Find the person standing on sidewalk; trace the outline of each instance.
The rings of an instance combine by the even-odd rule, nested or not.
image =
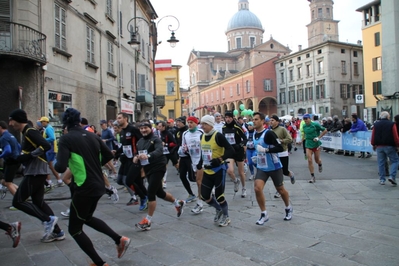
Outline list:
[[[287,129],[284,128],[279,125],[279,117],[275,114],[271,116],[270,121],[272,131],[276,134],[283,148],[283,151],[278,153],[278,155],[280,159],[282,165],[283,175],[291,177],[290,178],[291,184],[295,184],[295,180],[294,173],[288,169],[289,167],[289,159],[288,144],[292,143],[292,138]],[[275,198],[279,198],[281,196],[279,192],[277,190],[274,196]]]
[[[265,118],[264,114],[257,112],[253,113],[253,120],[256,133],[254,139],[254,143],[256,150],[256,155],[251,158],[256,165],[257,170],[255,178],[254,187],[257,201],[261,211],[261,215],[255,224],[262,225],[269,220],[268,214],[266,210],[266,202],[263,190],[268,179],[271,178],[275,187],[285,204],[285,215],[284,220],[288,221],[292,219],[293,208],[290,204],[289,193],[284,187],[284,178],[282,170],[282,165],[278,153],[283,151],[283,146],[275,133],[270,129],[264,129],[263,125]],[[277,121],[275,116],[270,119]]]
[[[140,230],[145,231],[151,229],[152,218],[156,208],[156,196],[166,201],[173,203],[177,212],[177,217],[180,217],[183,212],[183,209],[185,205],[185,201],[175,199],[172,194],[163,190],[162,185],[162,180],[165,173],[167,160],[163,152],[164,147],[161,139],[152,132],[152,125],[147,119],[138,124],[140,131],[143,137],[137,142],[137,153],[134,154],[133,161],[136,164],[140,163],[143,168],[148,181],[148,215],[135,225]]]
[[[385,185],[386,178],[385,177],[385,165],[387,162],[387,158],[389,158],[390,164],[389,176],[388,180],[393,186],[397,186],[396,177],[398,166],[398,160],[397,147],[399,147],[399,139],[398,135],[397,128],[394,122],[390,121],[390,114],[384,110],[380,115],[380,120],[374,123],[371,139],[371,144],[373,148],[377,153],[378,168],[379,172],[380,184]]]
[[[327,130],[318,123],[311,122],[310,115],[306,114],[302,117],[305,123],[302,127],[304,133],[302,137],[302,141],[305,141],[307,159],[308,161],[308,166],[311,176],[309,183],[315,183],[316,181],[314,174],[313,155],[314,153],[314,160],[318,165],[318,169],[321,174],[323,169],[322,166],[322,162],[320,158],[320,151],[321,143],[320,139],[327,133]]]
[[[41,240],[44,243],[65,239],[64,231],[57,225],[58,217],[54,216],[54,213],[44,200],[44,183],[49,173],[49,169],[46,159],[46,153],[51,147],[49,143],[43,137],[39,131],[29,126],[26,112],[21,109],[16,109],[9,114],[9,125],[23,134],[21,146],[23,154],[16,159],[25,166],[23,179],[20,184],[13,198],[13,206],[29,215],[37,218],[42,221],[44,228],[44,235]],[[31,201],[27,201],[30,196]]]
[[[204,166],[204,172],[201,187],[201,199],[216,209],[216,214],[214,218],[214,222],[219,224],[219,226],[224,227],[230,224],[231,221],[228,212],[228,204],[225,198],[225,184],[227,167],[227,159],[232,158],[234,151],[227,139],[213,127],[215,123],[215,118],[210,115],[206,115],[201,118],[201,125],[204,132],[201,138],[201,142],[202,158]],[[215,188],[215,194],[212,196],[212,189]]]
[[[16,138],[8,132],[7,128],[7,123],[4,121],[0,121],[0,145],[2,152],[0,155],[0,159],[4,159],[4,166],[3,164],[4,172],[4,184],[13,196],[18,188],[18,187],[13,181],[16,174],[21,165],[17,160],[18,157],[21,153],[21,147]]]
[[[107,235],[113,239],[116,245],[118,259],[123,256],[130,243],[130,239],[124,236],[120,236],[115,232],[102,220],[93,216],[99,200],[104,193],[104,187],[105,185],[101,167],[113,158],[113,154],[100,138],[100,137],[81,128],[80,123],[80,112],[73,108],[69,108],[64,112],[63,119],[63,123],[67,125],[68,133],[62,136],[59,141],[59,150],[57,156],[57,162],[54,168],[59,172],[65,172],[68,166],[74,177],[72,181],[76,183],[70,206],[69,226],[68,229],[70,234],[75,240],[80,247],[92,260],[95,265],[104,265],[105,263],[98,254],[94,248],[92,242],[83,230],[83,225],[85,224],[102,233]]]

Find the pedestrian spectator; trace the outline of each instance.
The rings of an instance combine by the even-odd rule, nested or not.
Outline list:
[[[345,134],[346,133],[350,131],[352,124],[352,122],[350,118],[345,118],[343,123],[343,127],[341,128],[341,132]],[[344,152],[344,156],[353,156],[356,154],[354,153],[356,152],[352,151],[345,150]]]
[[[314,183],[317,181],[314,175],[313,154],[315,162],[318,164],[318,169],[321,174],[323,169],[322,166],[322,162],[320,156],[320,149],[321,143],[320,139],[327,133],[327,130],[319,124],[315,122],[312,122],[309,115],[304,115],[303,119],[304,119],[305,123],[303,126],[304,135],[301,140],[305,140],[307,159],[308,157],[308,166],[311,176],[309,183]]]
[[[6,223],[2,221],[0,221],[0,229],[4,230],[6,232],[5,234],[9,236],[13,242],[13,243],[12,247],[15,248],[18,246],[20,239],[21,222],[17,221],[17,222],[10,223]]]
[[[183,209],[185,205],[185,201],[174,198],[172,194],[163,190],[162,185],[162,179],[166,171],[166,165],[167,161],[163,151],[164,147],[161,139],[153,133],[151,124],[148,120],[144,120],[138,126],[143,137],[137,142],[137,147],[133,159],[133,163],[137,164],[141,164],[148,180],[148,215],[135,225],[139,229],[144,231],[151,229],[152,218],[156,208],[156,196],[166,201],[173,203],[177,212],[177,217],[180,217],[183,212]]]
[[[201,186],[201,199],[216,209],[216,214],[213,221],[223,227],[228,225],[231,221],[228,212],[228,204],[225,197],[225,177],[227,169],[227,158],[233,158],[234,150],[226,138],[213,127],[215,123],[215,118],[209,115],[205,115],[201,119],[202,128],[204,132],[201,139],[201,146],[204,169],[204,173]],[[215,194],[211,193],[213,188],[215,188]]]
[[[81,248],[91,259],[95,265],[104,265],[105,263],[98,254],[94,248],[92,242],[83,230],[83,225],[85,224],[98,231],[107,235],[115,241],[118,259],[123,256],[130,243],[130,239],[124,236],[119,235],[100,219],[93,216],[99,200],[104,193],[105,183],[103,177],[101,166],[104,165],[113,158],[113,154],[100,138],[94,134],[87,133],[80,125],[80,111],[69,107],[64,113],[63,118],[63,123],[67,125],[68,133],[61,137],[59,143],[59,150],[55,167],[58,172],[66,172],[68,164],[74,177],[74,181],[76,185],[71,202],[68,230],[70,234]]]
[[[352,114],[352,125],[350,131],[349,129],[349,133],[355,133],[361,131],[368,131],[368,130],[364,122],[358,118],[357,114]],[[367,152],[367,155],[364,154],[366,153],[362,151],[358,157],[359,158],[369,158],[372,156],[371,153]]]
[[[343,126],[340,120],[339,120],[337,115],[334,115],[332,119],[333,119],[333,120],[332,124],[330,128],[330,132],[333,133],[340,132]],[[342,150],[337,150],[333,153],[337,154],[341,154],[343,153]]]
[[[44,200],[44,183],[49,173],[48,165],[46,159],[46,152],[51,148],[50,143],[45,140],[39,131],[29,126],[26,112],[21,109],[16,109],[9,114],[9,125],[23,134],[21,145],[23,154],[16,159],[25,166],[23,179],[20,184],[13,198],[13,206],[29,215],[37,218],[42,221],[44,228],[44,234],[41,241],[45,243],[65,239],[64,231],[60,229],[57,223],[58,219],[54,214],[52,210]],[[27,201],[30,196],[31,201]]]
[[[263,190],[266,183],[270,176],[272,180],[275,188],[283,200],[285,205],[285,215],[284,220],[288,221],[292,219],[293,208],[290,203],[289,195],[288,191],[284,189],[284,180],[282,168],[283,167],[277,153],[282,152],[284,150],[278,137],[272,130],[263,128],[262,126],[265,118],[263,114],[256,111],[253,115],[253,119],[255,130],[256,131],[254,144],[256,149],[256,156],[251,158],[256,165],[257,170],[254,183],[254,188],[258,204],[262,214],[255,224],[262,225],[269,220],[268,214],[266,208],[266,202]],[[272,127],[278,125],[278,117],[271,116],[271,123]]]
[[[398,159],[397,149],[399,146],[399,138],[398,134],[397,127],[394,122],[390,122],[390,115],[387,111],[380,112],[380,119],[374,125],[371,138],[371,144],[373,148],[377,153],[378,168],[380,181],[380,185],[385,185],[386,178],[385,177],[385,165],[387,161],[387,158],[389,158],[390,164],[389,176],[388,181],[390,181],[393,186],[397,186],[396,178],[396,174],[398,169],[398,165],[399,157]]]

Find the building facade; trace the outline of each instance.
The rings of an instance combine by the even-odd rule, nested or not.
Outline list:
[[[31,120],[35,120],[42,116],[48,116],[51,122],[56,128],[60,127],[62,115],[66,108],[73,107],[81,111],[91,124],[98,125],[100,119],[114,119],[119,111],[125,111],[135,120],[136,101],[142,100],[141,113],[152,110],[153,102],[153,60],[156,50],[151,32],[156,30],[152,22],[158,16],[149,1],[140,0],[120,1],[115,0],[99,1],[82,1],[60,0],[46,1],[30,0],[24,1],[2,0],[0,19],[0,78],[3,87],[1,91],[8,94],[0,100],[4,108],[3,116],[8,114],[14,108],[21,107],[27,111]],[[143,19],[133,21],[141,42],[139,47],[132,48],[128,43],[130,35],[128,21],[134,17],[139,17]]]
[[[291,50],[272,38],[264,42],[263,36],[264,30],[260,21],[256,15],[249,10],[249,0],[238,0],[238,12],[234,14],[228,23],[226,33],[228,52],[191,51],[188,61],[190,80],[189,103],[189,113],[199,116],[217,111],[224,113],[227,110],[238,110],[240,105],[244,104],[245,108],[256,111],[261,110],[269,114],[275,113],[277,111],[275,70],[272,63],[278,56],[290,54]]]
[[[364,113],[363,55],[361,42],[354,44],[339,42],[338,29],[338,21],[333,19],[333,0],[308,0],[311,14],[311,23],[307,25],[308,29],[308,48],[302,50],[299,46],[298,52],[280,57],[275,63],[278,88],[278,115],[300,116],[306,113],[311,113],[323,116],[333,116],[346,117],[355,112],[362,118]]]

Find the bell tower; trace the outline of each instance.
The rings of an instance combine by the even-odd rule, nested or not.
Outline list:
[[[307,25],[308,31],[308,47],[316,45],[328,40],[339,41],[338,26],[339,21],[333,19],[333,0],[306,0],[311,3],[309,4],[311,17],[311,22]]]

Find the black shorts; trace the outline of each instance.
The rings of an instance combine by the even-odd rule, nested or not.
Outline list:
[[[246,155],[244,151],[244,148],[243,147],[239,147],[239,148],[234,147],[235,152],[232,158],[230,159],[234,159],[237,162],[242,162],[246,159]]]
[[[16,162],[6,162],[8,161],[4,162],[4,176],[5,182],[12,182],[21,165],[20,163]]]

